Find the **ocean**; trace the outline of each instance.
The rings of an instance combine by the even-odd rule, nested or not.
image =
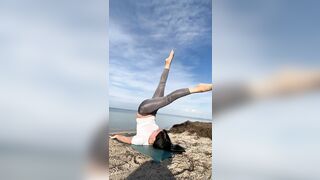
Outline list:
[[[136,115],[137,111],[125,109],[115,108],[110,107],[109,110],[109,132],[114,133],[112,132],[131,131],[135,131],[136,125]],[[158,113],[156,117],[156,121],[159,126],[163,129],[168,129],[174,125],[175,124],[181,123],[187,121],[187,120],[192,121],[196,121],[209,122],[213,121],[211,119],[207,119],[192,117],[174,115]]]

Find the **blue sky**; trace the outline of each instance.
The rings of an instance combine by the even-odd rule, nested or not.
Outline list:
[[[136,109],[141,101],[152,96],[160,77],[163,67],[164,61],[171,49],[175,48],[175,57],[171,69],[167,83],[166,94],[176,89],[193,86],[199,83],[204,82],[211,83],[211,78],[212,56],[211,52],[212,34],[212,12],[210,0],[200,1],[132,1],[128,0],[122,1],[110,0],[109,22],[110,52],[109,66],[110,84],[109,90],[110,106],[121,108]],[[211,118],[211,92],[207,93],[194,95],[181,99],[167,107],[163,108],[159,112],[206,118]]]

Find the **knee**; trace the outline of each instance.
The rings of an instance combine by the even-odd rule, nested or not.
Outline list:
[[[173,100],[173,97],[171,96],[166,96],[165,100],[166,102],[166,104],[170,104]]]
[[[142,103],[141,103],[138,109],[138,113],[141,114],[147,114],[148,112],[148,108],[146,104]]]
[[[145,114],[146,110],[145,106],[139,106],[138,113],[142,115],[143,114]]]

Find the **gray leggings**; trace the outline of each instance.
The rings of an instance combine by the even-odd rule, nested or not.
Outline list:
[[[144,100],[139,106],[138,111],[139,114],[144,115],[156,115],[157,111],[161,108],[168,105],[177,99],[190,94],[190,92],[188,88],[179,89],[165,96],[164,97],[164,92],[167,79],[169,71],[169,69],[164,69],[158,86],[152,98]]]

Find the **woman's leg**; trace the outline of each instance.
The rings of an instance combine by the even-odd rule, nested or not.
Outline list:
[[[159,97],[163,97],[164,96],[164,92],[167,79],[169,73],[169,69],[166,69],[166,67],[163,71],[161,76],[160,81],[157,88],[152,97],[153,98]]]
[[[156,90],[152,97],[153,98],[159,97],[163,97],[164,96],[164,92],[166,83],[170,68],[171,62],[174,56],[174,52],[172,49],[168,57],[165,62],[165,66],[161,76],[160,81]]]
[[[152,115],[156,114],[157,110],[163,107],[168,105],[177,99],[182,97],[193,93],[197,93],[209,91],[212,89],[212,84],[200,84],[192,88],[185,88],[177,90],[167,95],[168,96],[154,98],[152,99],[148,99],[142,102],[139,107],[138,112],[139,114],[143,115],[154,114]]]

